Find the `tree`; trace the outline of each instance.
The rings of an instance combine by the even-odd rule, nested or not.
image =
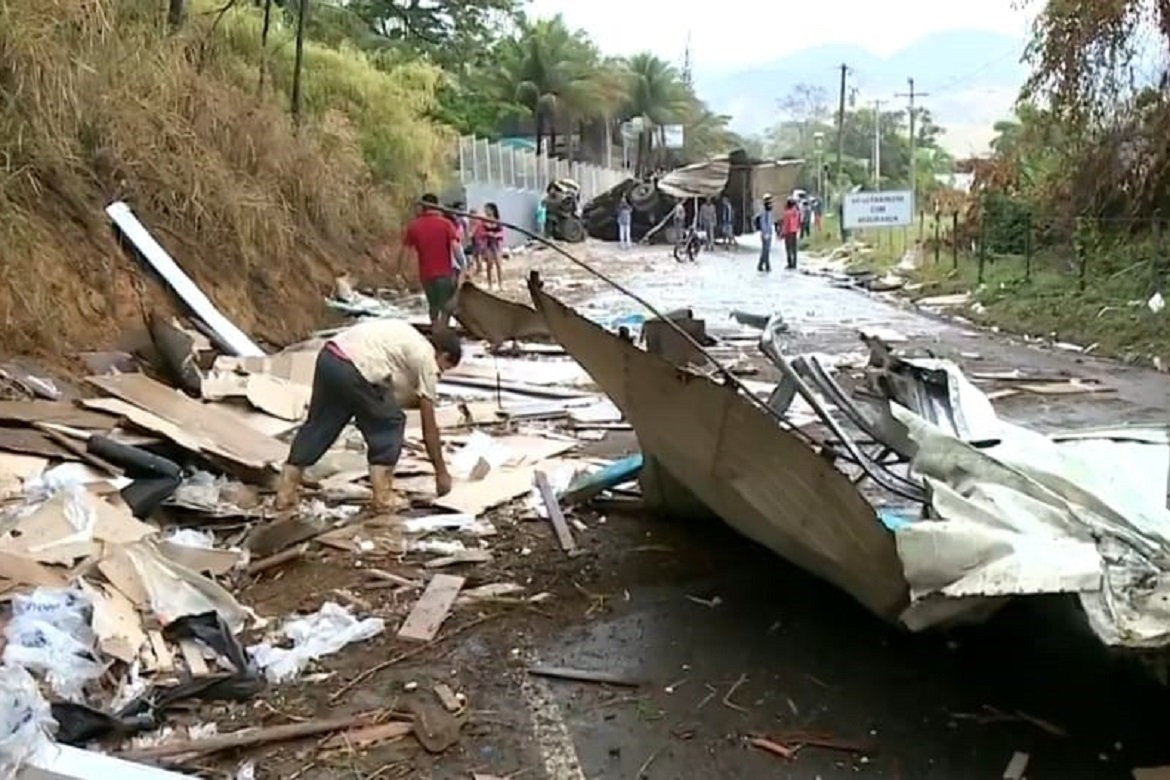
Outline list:
[[[583,33],[571,31],[559,15],[550,19],[523,24],[516,36],[503,42],[497,55],[498,63],[495,73],[496,93],[502,101],[532,116],[535,121],[536,144],[538,153],[543,149],[546,134],[550,153],[556,150],[557,118],[567,114],[581,116],[589,115],[590,99],[596,95],[598,71],[595,56]]]
[[[822,87],[799,82],[790,93],[779,100],[778,105],[783,116],[796,123],[801,133],[801,144],[808,142],[812,126],[825,123],[831,117],[827,90]]]
[[[294,121],[299,127],[302,114],[303,105],[302,79],[305,33],[309,7],[311,0],[297,0],[297,19],[295,41],[294,69],[292,83],[291,109]]]
[[[519,21],[520,3],[516,0],[350,0],[345,5],[359,18],[382,45],[404,45],[426,56],[438,65],[459,72],[468,60],[474,60]]]
[[[678,71],[671,64],[648,52],[633,55],[626,63],[627,75],[627,91],[626,116],[635,123],[638,134],[637,171],[640,175],[650,168],[657,134],[661,145],[665,145],[665,126],[681,123],[688,105],[688,92]]]
[[[732,117],[713,112],[701,101],[692,98],[683,121],[684,131],[683,161],[688,163],[701,161],[715,155],[726,153],[736,148],[744,146],[743,140],[728,127]]]

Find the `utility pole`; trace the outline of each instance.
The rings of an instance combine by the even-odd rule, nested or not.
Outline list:
[[[880,181],[881,177],[880,169],[881,161],[881,106],[886,101],[878,99],[873,100],[874,108],[874,128],[873,175],[875,191],[880,191],[881,187]]]
[[[836,179],[837,194],[839,198],[844,185],[843,168],[844,124],[848,65],[843,62],[840,66],[840,83],[837,136]]]
[[[911,189],[914,209],[917,207],[916,148],[916,113],[917,109],[915,103],[916,98],[928,97],[929,93],[916,92],[914,78],[910,77],[907,81],[909,89],[908,93],[899,93],[895,96],[908,98],[908,110],[910,145],[910,165]]]

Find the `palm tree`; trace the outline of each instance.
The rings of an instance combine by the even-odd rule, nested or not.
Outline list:
[[[556,148],[557,120],[570,116],[588,115],[596,90],[597,60],[593,50],[583,33],[570,31],[561,15],[552,18],[523,24],[517,36],[505,42],[501,50],[496,81],[502,99],[517,106],[532,116],[535,122],[537,153],[544,149],[544,137],[548,137],[548,153],[553,154]]]
[[[659,134],[661,141],[665,139],[665,126],[682,122],[688,106],[688,93],[679,73],[671,64],[648,52],[633,55],[626,63],[627,77],[627,116],[638,123],[638,137],[637,172],[642,175],[648,166],[654,147],[654,135]]]
[[[743,140],[728,127],[732,117],[713,112],[700,100],[693,98],[684,119],[684,137],[683,156],[686,163],[697,162],[719,154],[728,152],[743,145]]]

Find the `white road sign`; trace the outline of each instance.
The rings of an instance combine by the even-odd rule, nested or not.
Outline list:
[[[883,192],[860,192],[845,194],[843,202],[843,227],[847,229],[862,229],[866,228],[908,226],[913,224],[914,208],[912,191],[885,191]]]

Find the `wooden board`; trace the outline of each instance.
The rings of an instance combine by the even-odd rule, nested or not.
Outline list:
[[[435,574],[397,633],[399,639],[412,641],[429,642],[434,639],[464,584],[466,578],[445,574]]]
[[[27,428],[0,428],[0,451],[38,456],[51,459],[74,460],[79,459],[74,453],[59,444],[43,432]]]
[[[0,421],[29,424],[36,423],[50,423],[85,429],[110,430],[117,424],[117,417],[83,409],[71,403],[43,400],[30,401],[0,401]]]
[[[237,417],[212,405],[204,404],[140,374],[128,374],[113,376],[91,377],[87,381],[105,392],[147,411],[181,429],[187,441],[198,440],[200,451],[252,469],[263,469],[283,461],[288,447],[279,441],[240,424]],[[171,438],[171,432],[157,431]],[[181,446],[186,446],[182,442],[175,440]]]
[[[565,519],[560,506],[546,474],[540,470],[536,470],[534,476],[536,485],[541,495],[548,516],[561,547],[567,553],[571,555],[576,552],[577,548],[575,541]]]

